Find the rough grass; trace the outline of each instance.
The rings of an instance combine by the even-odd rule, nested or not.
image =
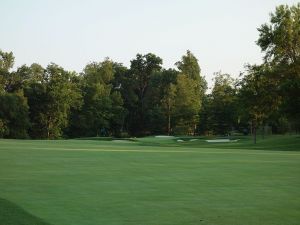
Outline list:
[[[179,137],[186,142],[178,142],[174,139],[148,137],[126,142],[118,142],[98,140],[70,140],[48,141],[14,140],[0,140],[0,199],[0,225],[30,224],[75,225],[125,225],[222,225],[298,225],[300,220],[300,138],[296,136],[274,136],[259,140],[255,147],[250,138],[243,138],[237,143],[207,143],[201,138],[196,141],[189,141],[189,137]]]

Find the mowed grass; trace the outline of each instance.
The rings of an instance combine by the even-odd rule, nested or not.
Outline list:
[[[41,141],[23,140],[0,140],[0,225],[7,225],[47,225],[170,225],[300,225],[300,136],[272,136],[260,141],[254,146],[250,138],[243,138],[235,143],[206,143],[202,138],[192,141],[186,137],[180,138],[186,142],[179,142],[175,139],[159,138],[145,138],[129,140],[114,140],[106,139]]]

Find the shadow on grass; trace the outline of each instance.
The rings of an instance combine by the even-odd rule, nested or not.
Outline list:
[[[35,216],[27,212],[22,208],[15,204],[5,199],[0,198],[0,225],[50,225],[50,224]]]

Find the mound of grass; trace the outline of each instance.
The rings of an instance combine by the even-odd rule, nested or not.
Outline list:
[[[0,225],[49,225],[51,224],[47,223],[41,219],[27,212],[22,208],[15,204],[5,199],[0,198]]]

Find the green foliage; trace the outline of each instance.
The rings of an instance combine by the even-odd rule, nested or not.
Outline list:
[[[300,55],[300,3],[297,4],[290,7],[286,5],[281,5],[276,8],[275,12],[270,15],[270,24],[263,24],[258,30],[260,35],[257,43],[265,54],[265,59],[274,63],[292,63],[296,62]]]
[[[244,113],[248,115],[251,122],[255,138],[256,138],[256,128],[260,125],[264,125],[266,121],[273,112],[277,110],[281,102],[281,98],[277,94],[277,85],[270,79],[273,73],[272,68],[264,64],[260,66],[248,66],[248,75],[247,73],[240,83],[241,87],[239,91],[240,104],[241,104]]]
[[[182,134],[193,134],[196,125],[198,121],[198,115],[201,107],[200,98],[199,92],[197,92],[197,85],[194,80],[189,78],[184,74],[180,74],[177,78],[176,92],[175,107],[175,116],[178,123],[175,128],[175,133]]]
[[[19,93],[8,93],[0,94],[0,137],[15,138],[27,138],[28,136],[27,131],[29,127],[28,106],[26,100],[21,92]]]
[[[146,102],[149,108],[147,116],[147,126],[151,133],[156,134],[166,133],[170,134],[175,123],[174,112],[175,108],[176,90],[176,84],[178,73],[179,72],[173,69],[167,69],[169,70],[164,70],[154,73],[151,78],[149,87],[146,98]]]
[[[196,57],[188,50],[186,54],[187,55],[182,56],[182,57],[181,61],[180,61],[175,64],[181,73],[186,75],[189,78],[193,80],[197,83],[197,89],[198,87],[197,93],[199,90],[201,98],[204,95],[207,88],[207,83],[204,78],[204,77],[201,76],[201,70]]]
[[[271,78],[274,83],[277,83],[277,95],[282,99],[281,110],[289,119],[298,124],[298,129],[300,129],[300,94],[299,96],[300,90],[300,58],[298,58],[296,62],[289,64],[279,64],[274,67],[274,74],[272,78]]]
[[[76,75],[66,71],[62,68],[54,64],[50,64],[44,71],[41,82],[38,82],[34,77],[31,83],[27,87],[25,92],[28,99],[28,103],[30,107],[30,115],[32,123],[31,136],[38,138],[46,138],[51,139],[61,137],[63,129],[67,127],[71,109],[80,107],[81,103],[81,95],[80,91],[76,85],[72,80]]]
[[[254,135],[254,142],[256,142],[256,131],[259,126],[263,127],[267,124],[272,124],[275,131],[280,132],[287,129],[285,124],[289,124],[289,130],[292,122],[296,130],[300,128],[300,100],[299,96],[300,90],[300,34],[300,5],[299,3],[290,7],[286,5],[281,5],[276,8],[275,12],[270,14],[270,22],[262,25],[259,29],[259,38],[256,42],[264,54],[265,63],[258,65],[249,65],[246,67],[247,71],[243,78],[241,79],[237,90],[238,94],[238,98],[237,107],[234,111],[238,112],[238,121],[245,124],[249,122],[251,131]],[[290,121],[287,123],[283,123],[286,118]]]
[[[207,97],[200,114],[200,130],[203,134],[206,131],[207,134],[217,134],[228,135],[235,128],[237,128],[237,100],[235,84],[235,80],[228,74],[223,74],[219,72],[215,74],[215,81],[213,89],[211,94]]]
[[[123,124],[124,116],[123,100],[121,94],[113,85],[114,74],[115,74],[113,62],[107,59],[100,63],[92,63],[87,65],[82,76],[81,87],[81,91],[83,93],[83,103],[82,108],[73,112],[70,136],[94,136],[114,134],[118,133]]]
[[[259,29],[260,36],[257,43],[265,54],[266,65],[263,67],[271,67],[272,74],[268,73],[264,75],[268,87],[273,86],[265,91],[265,98],[269,97],[268,105],[272,105],[272,99],[281,99],[281,103],[278,108],[295,124],[297,124],[298,129],[300,129],[300,99],[299,95],[300,91],[300,17],[300,2],[296,5],[290,6],[284,5],[278,6],[275,11],[275,12],[270,15],[270,23],[262,25]],[[267,103],[267,99],[264,102]]]
[[[198,122],[199,122],[199,115],[201,107],[202,100],[206,89],[206,83],[203,77],[200,76],[200,68],[197,60],[193,54],[189,51],[187,51],[187,54],[183,56],[181,61],[176,63],[179,70],[180,74],[177,78],[176,85],[175,115],[175,117],[178,124],[177,124],[174,131],[179,134],[195,134]]]
[[[181,61],[177,62],[176,65],[177,67],[182,73],[187,75],[190,79],[197,80],[197,82],[200,78],[200,75],[201,71],[198,61],[194,55],[188,50],[186,54],[187,55],[182,56],[182,57]]]
[[[4,52],[0,50],[0,93],[1,93],[8,89],[7,88],[10,78],[11,72],[10,74],[10,70],[13,67],[15,58],[14,57],[12,52]]]
[[[3,52],[1,49],[0,51],[0,70],[1,72],[6,71],[10,71],[8,70],[12,69],[13,65],[14,65],[15,57],[14,57],[12,52]]]
[[[27,132],[30,125],[28,114],[28,109],[27,100],[24,96],[23,91],[23,84],[24,78],[18,74],[20,73],[10,71],[14,64],[14,57],[12,52],[7,53],[0,50],[0,137],[17,138],[27,138],[28,134]]]
[[[131,61],[130,72],[129,76],[131,85],[127,86],[131,95],[129,97],[133,99],[133,103],[129,109],[128,123],[129,123],[128,129],[134,134],[139,134],[139,135],[147,133],[147,114],[149,114],[149,99],[147,99],[148,94],[147,94],[150,88],[150,82],[152,77],[156,73],[161,71],[162,59],[159,57],[151,53],[145,55],[137,54],[136,58]]]
[[[2,138],[8,135],[9,133],[8,127],[7,126],[7,122],[6,120],[1,118],[0,121],[0,138]]]

